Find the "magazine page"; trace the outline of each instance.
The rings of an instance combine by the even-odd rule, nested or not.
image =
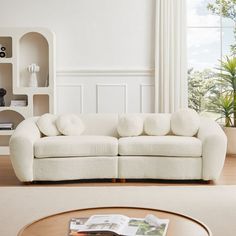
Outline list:
[[[84,226],[85,222],[89,219],[87,218],[72,218],[69,223],[69,236],[74,236],[79,235],[78,230],[80,230],[84,229]]]
[[[153,226],[153,222],[150,222],[150,216],[148,222],[146,217],[145,219],[141,218],[129,218],[125,216],[121,215],[99,215],[99,216],[92,220],[88,222],[89,218],[72,218],[69,223],[69,236],[113,236],[117,234],[127,236],[166,236],[167,228],[168,228],[169,220],[167,219],[159,219],[152,215],[152,219],[157,220],[158,223],[157,226]],[[86,223],[87,221],[90,228],[91,223],[96,223],[96,227],[89,229]],[[114,224],[111,222],[116,222],[114,223],[119,225],[113,228]],[[105,225],[104,223],[105,220]]]
[[[69,223],[69,236],[105,236],[103,235],[110,236],[114,236],[114,233],[110,232],[106,232],[106,234],[103,233],[105,232],[92,232],[80,231],[85,229],[84,223],[89,219],[87,218],[72,218]]]
[[[113,232],[116,234],[120,235],[123,231],[124,227],[126,227],[129,221],[129,217],[122,215],[115,214],[113,215],[94,215],[89,218],[81,229],[78,230],[78,232],[86,231],[87,232],[94,232],[103,231]]]
[[[130,218],[130,219],[127,225],[123,230],[122,235],[130,236],[134,235],[139,236],[165,236],[166,234],[169,222],[169,220],[167,219],[158,219],[159,224],[160,225],[156,226],[151,225],[141,218]]]

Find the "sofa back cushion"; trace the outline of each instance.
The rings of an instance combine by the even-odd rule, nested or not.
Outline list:
[[[76,115],[81,121],[83,125],[83,132],[79,135],[94,135],[109,136],[118,137],[117,129],[118,119],[118,114],[102,114],[92,113],[90,114],[73,114],[73,116]],[[55,118],[54,119],[50,119],[50,122],[46,122],[46,126],[42,129],[37,125],[40,131],[46,136],[54,136],[62,134],[59,131],[57,125],[56,127],[56,122],[60,116],[58,115],[49,115]],[[43,119],[41,118],[45,116],[44,115],[40,117],[36,117],[35,124],[39,123],[37,122]],[[58,133],[53,132],[55,133],[50,132],[51,128],[52,124],[54,128],[57,132]],[[69,132],[64,134],[70,136]]]
[[[156,113],[132,113],[126,114],[130,117],[134,117],[142,120],[144,127],[143,132],[139,131],[136,135],[164,135],[168,134],[172,132],[177,135],[187,136],[191,136],[195,135],[198,130],[199,126],[198,118],[199,119],[198,114],[192,114],[192,110],[190,113],[181,111],[176,114],[162,113],[154,114]],[[106,114],[93,113],[89,114],[76,114],[82,122],[84,126],[84,132],[80,135],[97,135],[118,137],[123,136],[118,134],[117,128],[118,128],[119,119],[125,115],[123,114]],[[171,118],[171,131],[168,133],[170,120]],[[45,133],[46,136],[54,136],[60,134],[59,133],[48,135]],[[124,135],[125,136],[134,136],[132,135]],[[39,116],[38,120],[41,118]]]
[[[82,121],[84,125],[85,128],[83,133],[81,134],[84,135],[98,135],[109,136],[118,137],[117,129],[118,119],[118,114],[101,114],[96,113],[92,114],[78,114],[78,116]]]
[[[119,119],[125,115],[123,114],[115,114],[103,113],[104,114],[95,113],[87,114],[83,113],[85,114],[77,114],[80,119],[81,119],[83,123],[85,128],[83,133],[81,134],[84,135],[103,135],[107,136],[120,137],[117,130]],[[144,121],[142,122],[144,122],[146,118],[153,114],[154,113],[128,113],[127,115],[131,116],[132,117],[138,117]],[[163,114],[162,118],[167,120],[168,122],[170,119],[171,114]],[[142,134],[145,134],[143,130]]]

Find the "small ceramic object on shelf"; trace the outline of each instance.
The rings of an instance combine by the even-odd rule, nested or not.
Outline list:
[[[5,106],[4,96],[5,96],[7,92],[6,91],[4,88],[0,88],[0,105],[1,107]]]
[[[0,58],[5,58],[6,56],[6,49],[1,43],[0,45]]]
[[[31,74],[28,86],[31,87],[38,87],[38,82],[36,73],[39,72],[40,68],[37,64],[34,63],[30,64],[27,68],[28,70]]]

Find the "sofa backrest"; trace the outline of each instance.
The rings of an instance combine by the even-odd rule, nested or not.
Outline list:
[[[85,129],[82,134],[83,135],[96,135],[107,136],[111,136],[119,138],[119,135],[117,131],[118,123],[120,117],[124,115],[129,115],[133,116],[134,115],[143,119],[144,122],[145,118],[154,113],[135,113],[121,114],[115,113],[117,114],[101,113],[93,113],[89,114],[85,113],[83,114],[76,114],[82,121],[85,127]],[[171,114],[164,114],[164,118],[165,116],[169,121],[170,119]],[[36,124],[39,117],[35,117],[35,121],[34,121]],[[45,133],[41,130],[41,132]],[[143,130],[143,134],[145,134],[144,132]]]
[[[145,123],[145,119],[150,116],[153,115],[157,114],[155,113],[128,113],[126,114],[120,114],[118,115],[118,119],[124,115],[128,115],[129,117],[129,115],[133,116],[133,114],[136,118],[136,116],[142,119],[143,121],[143,126]],[[172,113],[157,113],[162,115],[163,115],[163,116],[165,120],[170,122],[171,114]],[[144,126],[143,128],[143,133],[140,135],[148,135],[145,133]],[[171,132],[171,130],[170,130],[168,134],[172,133]]]
[[[108,136],[119,137],[117,130],[118,121],[120,116],[125,115],[123,114],[102,114],[95,113],[91,114],[78,114],[79,117],[83,122],[85,126],[85,130],[82,135],[104,135]],[[134,113],[132,114],[130,113],[126,115],[135,115],[141,117],[144,121],[147,116],[151,114],[152,113]],[[166,118],[170,119],[171,114],[165,114]]]
[[[79,117],[83,122],[85,126],[85,130],[83,133],[83,135],[102,135],[109,136],[118,137],[117,129],[118,119],[118,114],[102,114],[94,113],[92,114],[78,114]]]

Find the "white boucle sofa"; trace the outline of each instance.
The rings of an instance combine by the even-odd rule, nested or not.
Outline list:
[[[78,116],[84,122],[85,129],[81,136],[66,136],[62,135],[51,137],[44,137],[36,124],[38,117],[28,118],[18,125],[10,140],[10,156],[15,173],[19,180],[23,182],[40,181],[52,181],[86,179],[112,179],[116,178],[127,179],[141,179],[194,180],[198,179],[205,180],[214,180],[218,178],[222,170],[225,158],[227,141],[224,133],[219,125],[214,121],[208,118],[200,118],[200,125],[197,134],[193,137],[189,137],[173,135],[171,131],[166,136],[150,136],[144,134],[134,137],[119,137],[117,129],[119,114],[79,114]],[[135,114],[144,119],[150,114]],[[165,119],[170,119],[171,114],[164,114]]]

